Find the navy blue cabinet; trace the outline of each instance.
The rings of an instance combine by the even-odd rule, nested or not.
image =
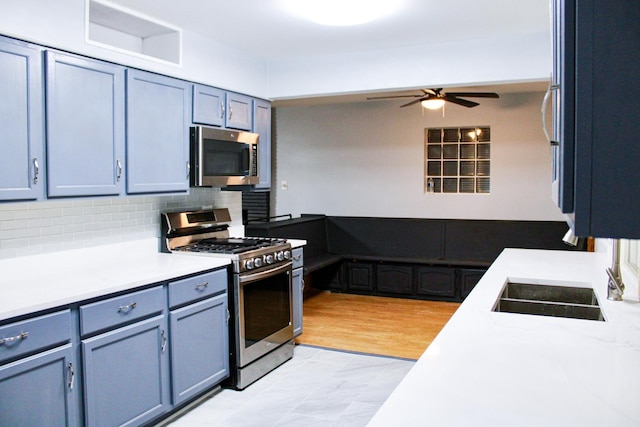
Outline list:
[[[48,197],[116,195],[122,194],[124,187],[124,68],[116,65],[52,51],[46,51],[46,108]]]
[[[578,236],[625,238],[640,239],[640,224],[637,220],[640,215],[640,151],[637,140],[640,129],[640,87],[637,75],[640,64],[640,9],[636,1],[628,0],[609,2],[602,0],[553,0],[554,67],[553,90],[556,94],[555,113],[556,140],[555,157],[559,205]]]
[[[40,200],[44,194],[44,162],[43,109],[42,52],[39,47],[0,37],[0,112],[0,180],[0,200]]]
[[[153,193],[186,193],[189,187],[189,134],[191,86],[188,82],[139,70],[128,69],[126,73],[127,115],[126,147],[127,163],[127,194]]]

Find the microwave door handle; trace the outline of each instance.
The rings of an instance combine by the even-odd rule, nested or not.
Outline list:
[[[251,166],[251,149],[250,147],[246,147],[244,148],[243,149],[243,157],[242,155],[244,172],[245,176],[250,174]]]

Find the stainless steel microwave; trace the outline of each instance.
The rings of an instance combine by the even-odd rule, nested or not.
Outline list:
[[[208,186],[218,187],[238,185],[253,185],[258,183],[258,147],[259,135],[254,133],[201,126],[190,127],[190,159],[192,168],[191,179],[191,186]]]

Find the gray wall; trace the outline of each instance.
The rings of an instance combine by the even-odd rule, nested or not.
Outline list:
[[[403,100],[277,107],[274,112],[275,166],[272,197],[275,214],[323,213],[333,215],[433,218],[458,218],[536,220],[563,220],[551,199],[551,152],[542,132],[540,110],[543,92],[507,93],[499,99],[480,100],[481,106],[469,109],[448,103],[444,112],[423,110],[419,105],[402,108]],[[424,129],[431,127],[458,127],[487,125],[491,127],[491,193],[487,195],[451,194],[425,194],[423,185],[424,163]],[[282,181],[287,181],[288,189],[282,189]]]

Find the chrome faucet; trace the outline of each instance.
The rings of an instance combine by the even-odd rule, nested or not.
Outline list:
[[[607,299],[614,301],[621,301],[625,288],[620,271],[620,239],[612,239],[612,266],[606,269],[606,271],[609,277],[607,289]]]

